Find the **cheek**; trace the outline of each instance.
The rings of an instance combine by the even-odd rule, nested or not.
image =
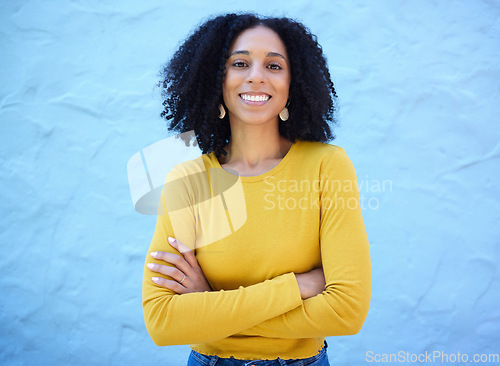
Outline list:
[[[236,79],[231,73],[227,73],[223,85],[223,93],[224,95],[228,95],[233,92],[238,84]]]
[[[277,80],[276,79],[277,84],[282,92],[285,91],[287,91],[288,92],[290,87],[291,79],[290,75],[289,75],[282,77]]]
[[[287,80],[282,80],[280,84],[279,85],[280,91],[282,95],[288,98],[289,91],[290,87],[290,82]]]
[[[229,86],[226,85],[223,89],[222,98],[223,96],[223,101],[226,107],[230,110],[233,108],[237,100],[236,99],[237,96],[235,96],[234,89],[232,91]]]
[[[225,82],[224,81],[222,92],[222,94],[224,101],[228,101],[228,100],[231,96],[231,86],[229,83]]]

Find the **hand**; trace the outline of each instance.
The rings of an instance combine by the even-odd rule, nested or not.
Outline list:
[[[179,294],[183,294],[197,292],[212,291],[201,269],[192,250],[178,240],[170,237],[168,239],[171,246],[177,250],[181,255],[160,251],[149,253],[153,258],[167,262],[174,265],[174,267],[160,264],[148,263],[147,266],[151,271],[163,274],[169,276],[174,280],[170,280],[159,277],[153,277],[152,280],[158,285],[169,289]]]
[[[322,267],[318,269],[314,269],[308,272],[300,274],[296,274],[296,276],[299,287],[301,298],[305,300],[305,299],[310,298],[322,293],[325,289],[326,283]]]

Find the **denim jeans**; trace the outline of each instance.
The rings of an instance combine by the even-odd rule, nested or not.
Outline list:
[[[217,356],[210,356],[204,355],[192,350],[188,360],[187,366],[253,366],[251,365],[260,366],[330,366],[327,354],[327,344],[326,340],[323,347],[318,354],[309,358],[301,359],[292,359],[284,360],[280,358],[272,360],[245,360],[235,359],[234,357],[226,358],[221,358]]]

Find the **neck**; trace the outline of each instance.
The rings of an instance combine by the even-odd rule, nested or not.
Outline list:
[[[228,154],[226,157],[222,156],[222,163],[240,167],[246,169],[257,169],[258,167],[275,160],[283,158],[291,147],[292,143],[288,140],[280,135],[277,124],[266,124],[264,125],[240,125],[235,129],[231,124],[231,139],[224,149]]]

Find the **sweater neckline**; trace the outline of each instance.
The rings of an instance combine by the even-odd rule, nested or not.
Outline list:
[[[255,182],[263,180],[278,173],[279,171],[283,169],[290,160],[294,154],[297,146],[300,142],[300,140],[296,139],[297,140],[293,143],[288,151],[278,164],[271,169],[261,174],[253,176],[239,176],[240,181],[243,183]],[[233,178],[238,175],[232,173],[228,171],[223,168],[215,155],[213,150],[209,155],[215,168],[220,168],[223,172],[223,174]]]

